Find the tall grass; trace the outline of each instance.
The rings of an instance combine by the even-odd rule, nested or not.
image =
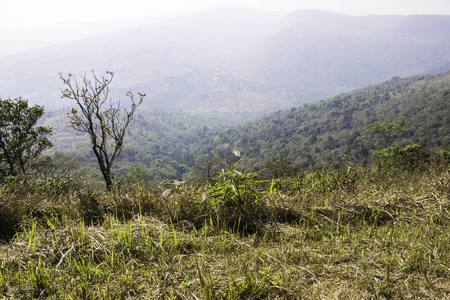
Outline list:
[[[0,295],[6,299],[342,299],[403,299],[407,298],[440,299],[450,297],[450,175],[447,164],[435,164],[416,172],[404,169],[353,166],[343,170],[326,169],[266,182],[233,166],[217,178],[217,184],[210,186],[173,188],[170,193],[151,187],[132,185],[114,194],[94,190],[72,188],[57,192],[26,182],[4,184],[0,190],[2,237],[4,241],[0,246]]]

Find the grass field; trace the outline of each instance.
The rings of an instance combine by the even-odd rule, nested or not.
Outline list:
[[[355,167],[344,170],[328,169],[270,181],[261,181],[253,174],[238,172],[233,168],[218,178],[216,185],[171,187],[164,190],[147,185],[132,184],[115,193],[108,193],[91,188],[64,187],[60,190],[50,185],[17,180],[2,185],[0,192],[0,223],[4,242],[0,246],[0,295],[5,299],[326,299],[444,299],[450,297],[450,175],[448,166],[439,165],[416,171],[397,168]]]

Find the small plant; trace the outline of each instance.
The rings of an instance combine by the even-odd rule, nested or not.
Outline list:
[[[204,199],[208,199],[210,204],[227,224],[234,229],[248,231],[253,231],[262,211],[263,205],[261,202],[263,195],[261,185],[266,182],[258,179],[258,173],[255,172],[247,173],[240,160],[233,164],[227,162],[230,166],[227,172],[223,170],[221,174],[215,178],[216,184],[209,184],[210,187],[209,192],[206,193]]]
[[[41,256],[39,256],[38,263],[36,266],[33,261],[28,263],[27,279],[29,283],[33,288],[35,297],[39,297],[45,295],[49,293],[51,289],[51,278],[49,275]]]
[[[240,160],[234,164],[229,163],[230,167],[226,172],[222,172],[220,175],[216,177],[216,182],[214,185],[210,185],[210,190],[208,194],[209,198],[214,199],[213,204],[220,207],[227,208],[235,208],[241,211],[244,211],[258,204],[262,197],[259,186],[260,183],[265,182],[257,179],[258,175],[257,172],[247,173],[244,167],[241,165]],[[238,166],[241,166],[241,171],[237,170]]]
[[[0,293],[4,293],[2,292],[6,291],[7,285],[6,286],[6,281],[3,274],[2,269],[2,267],[4,263],[4,262],[3,260],[0,266]]]

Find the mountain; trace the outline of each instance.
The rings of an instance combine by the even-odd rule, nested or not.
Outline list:
[[[286,15],[274,14],[231,6],[226,6],[194,14],[170,19],[94,36],[90,38],[6,56],[0,58],[0,97],[23,97],[53,110],[72,105],[64,100],[60,100],[62,84],[57,72],[80,74],[95,70],[98,75],[107,70],[116,72],[113,95],[122,96],[129,89],[146,93],[148,97],[145,105],[170,107],[192,112],[270,112],[324,99],[368,85],[384,81],[395,76],[407,76],[415,74],[433,74],[450,69],[450,16],[371,16],[357,17],[316,10],[300,10]]]
[[[253,92],[248,90],[259,86],[245,70],[239,57],[248,43],[252,43],[269,24],[272,17],[260,13],[233,7],[226,7],[219,10],[211,10],[205,13],[186,16],[96,36],[82,40],[1,58],[0,63],[0,92],[2,97],[25,97],[34,103],[39,103],[52,109],[64,106],[66,103],[61,102],[59,89],[62,84],[57,72],[81,74],[94,70],[100,73],[108,69],[117,73],[114,84],[116,96],[122,96],[128,89],[144,92],[152,98],[147,101],[147,105],[198,109],[216,107],[216,109],[237,110],[241,103],[249,102],[247,111],[252,109],[251,103],[270,96],[271,92]],[[239,91],[243,85],[243,92]]]
[[[413,74],[435,74],[450,69],[450,16],[349,16],[328,12],[312,10],[303,10],[292,13],[281,20],[276,31],[257,47],[260,51],[254,51],[253,59],[248,59],[251,63],[251,70],[262,80],[278,84],[283,90],[288,91],[297,99],[323,99],[398,76],[409,76]]]

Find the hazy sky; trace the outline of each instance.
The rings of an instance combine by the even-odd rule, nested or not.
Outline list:
[[[163,15],[201,9],[226,4],[235,4],[267,10],[292,11],[297,9],[308,8],[324,9],[347,14],[356,15],[379,14],[450,14],[450,0],[126,0],[122,1],[108,0],[75,0],[71,1],[51,0],[0,0],[0,29],[26,28],[30,29],[61,22],[72,21],[83,21],[96,22],[121,18],[141,17],[147,15]]]

